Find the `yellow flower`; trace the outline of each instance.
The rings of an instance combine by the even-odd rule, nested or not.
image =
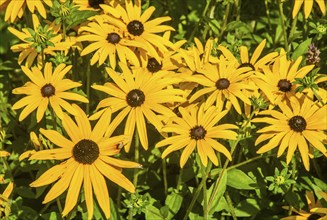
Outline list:
[[[281,50],[279,57],[277,57],[272,67],[264,66],[263,69],[263,73],[257,71],[255,72],[256,76],[252,78],[252,79],[259,88],[269,100],[273,104],[277,104],[280,102],[286,102],[295,97],[295,91],[298,85],[294,84],[296,78],[302,78],[308,74],[314,67],[314,65],[309,65],[299,68],[302,60],[302,55],[294,62],[287,60],[286,54],[284,50]]]
[[[32,14],[35,11],[39,12],[42,17],[46,19],[47,14],[46,10],[44,6],[44,3],[51,7],[52,5],[52,1],[50,0],[4,0],[0,5],[8,3],[6,10],[5,17],[5,21],[8,21],[12,23],[16,20],[17,17],[21,18],[23,16],[26,6]]]
[[[81,56],[94,52],[91,61],[91,65],[94,65],[97,61],[101,66],[109,57],[109,61],[111,68],[115,69],[117,63],[116,56],[118,56],[120,62],[127,64],[128,62],[135,66],[140,66],[138,57],[135,53],[135,47],[140,47],[143,45],[135,41],[125,38],[119,28],[116,27],[105,22],[102,15],[94,17],[95,22],[91,22],[86,26],[82,26],[78,31],[84,35],[82,35],[76,39],[79,41],[87,41],[92,43],[89,45],[82,51]]]
[[[320,202],[319,200],[315,201],[315,198],[313,192],[306,191],[306,198],[309,210],[309,212],[307,212],[303,210],[298,210],[292,209],[293,211],[294,212],[298,214],[299,215],[295,215],[282,218],[279,220],[309,220],[313,219],[320,220],[326,220],[327,218],[326,213],[327,215],[327,208],[323,207]],[[324,194],[324,196],[323,197],[326,202],[327,200],[327,194],[322,192],[319,192]],[[287,206],[283,207],[283,208],[288,210],[290,208]]]
[[[33,36],[27,28],[23,28],[22,31],[17,30],[9,26],[8,30],[14,35],[25,43],[20,43],[12,46],[11,49],[14,52],[20,52],[18,59],[18,64],[22,64],[24,60],[27,67],[31,67],[35,59],[37,58],[38,64],[41,64],[42,59],[41,52],[38,52],[36,47],[32,45],[35,43],[26,39],[33,39]],[[33,19],[34,30],[37,36],[38,34],[41,41],[46,40],[50,42],[55,46],[47,46],[44,50],[44,55],[55,55],[54,51],[66,51],[72,46],[72,42],[61,42],[62,38],[62,34],[55,34],[49,39],[44,38],[44,33],[38,33],[38,30],[41,26],[37,17],[34,13],[32,17]],[[49,27],[49,32],[52,32],[52,27]],[[32,0],[28,2],[33,2]]]
[[[278,52],[272,52],[259,59],[266,44],[266,39],[264,39],[257,47],[254,51],[250,59],[249,54],[249,52],[247,47],[245,46],[241,46],[240,49],[240,63],[235,57],[228,49],[221,45],[218,46],[218,48],[228,60],[232,62],[236,62],[236,65],[238,65],[238,68],[243,67],[251,67],[252,70],[259,71],[262,67],[263,66],[273,61],[275,57],[279,56],[278,55]]]
[[[13,182],[10,182],[2,194],[0,194],[0,209],[1,219],[7,219],[10,213],[10,206],[11,204],[9,200],[9,197],[13,190],[13,186],[14,186]],[[2,215],[3,213],[4,215],[4,216]]]
[[[304,5],[304,12],[305,18],[306,20],[309,16],[312,10],[314,1],[312,0],[294,0],[294,5],[292,13],[292,17],[295,18],[299,11],[302,5],[303,3]],[[327,14],[326,13],[326,11],[325,0],[315,0],[319,7],[323,15]]]
[[[107,108],[111,108],[113,113],[119,111],[119,112],[107,130],[106,135],[111,135],[112,133],[125,117],[127,118],[124,134],[129,136],[133,136],[136,125],[140,141],[144,149],[148,149],[148,141],[146,125],[144,117],[145,116],[151,124],[155,126],[157,130],[161,129],[163,125],[156,113],[168,116],[174,116],[175,114],[168,108],[164,106],[165,103],[170,102],[181,102],[185,100],[180,96],[184,94],[182,90],[166,87],[177,81],[173,78],[162,78],[158,75],[143,74],[144,70],[145,69],[141,68],[131,70],[125,65],[121,65],[122,71],[121,75],[111,69],[107,68],[107,72],[114,83],[107,83],[103,86],[99,85],[92,86],[92,88],[102,91],[111,96],[105,99],[104,99],[98,104],[97,109],[104,108],[104,109],[94,114],[91,118],[92,119],[98,118]],[[125,145],[125,149],[128,153],[131,143],[129,143]]]
[[[271,124],[270,125],[259,130],[256,132],[262,133],[256,140],[255,145],[258,145],[263,142],[269,140],[267,144],[266,142],[256,153],[261,154],[278,147],[277,157],[281,156],[288,147],[286,159],[287,165],[291,160],[297,147],[300,152],[304,166],[308,171],[310,166],[309,159],[309,146],[311,145],[327,157],[327,151],[323,143],[326,138],[324,133],[327,129],[327,106],[320,107],[307,98],[300,102],[298,99],[292,99],[290,107],[283,103],[282,102],[278,105],[281,111],[273,110],[266,110],[259,113],[259,115],[270,115],[271,117],[254,118],[251,122],[258,122]]]
[[[67,90],[81,86],[82,84],[63,78],[70,70],[72,66],[66,66],[65,64],[61,64],[52,71],[52,63],[46,63],[44,70],[44,76],[38,67],[32,67],[32,69],[23,66],[21,67],[23,71],[31,81],[27,82],[24,86],[14,89],[13,92],[15,94],[26,94],[27,96],[23,98],[14,104],[12,108],[15,110],[25,107],[21,113],[19,119],[21,121],[37,108],[36,118],[38,123],[41,121],[48,106],[50,104],[56,114],[60,118],[62,118],[63,114],[62,108],[72,114],[76,113],[75,109],[66,101],[63,99],[79,101],[87,103],[89,101],[84,97],[75,93],[65,91]]]
[[[121,29],[126,36],[130,39],[142,45],[142,49],[148,52],[149,56],[153,57],[158,60],[160,59],[157,50],[163,53],[167,50],[166,46],[173,47],[173,44],[168,40],[156,34],[175,29],[167,25],[162,25],[161,23],[171,20],[171,17],[158,17],[154,19],[149,20],[156,8],[152,6],[148,8],[141,14],[141,0],[136,0],[134,5],[132,0],[126,0],[125,3],[126,3],[125,8],[118,4],[117,6],[101,5],[105,13],[110,15],[105,21]]]
[[[194,105],[188,108],[179,107],[179,111],[182,117],[175,117],[171,118],[172,122],[165,126],[162,130],[164,132],[172,132],[173,136],[167,138],[157,143],[155,147],[160,147],[169,145],[167,149],[165,149],[162,155],[162,159],[172,152],[184,148],[183,152],[180,159],[180,166],[183,167],[196,147],[202,163],[206,167],[209,159],[216,165],[218,165],[218,159],[214,150],[222,153],[230,160],[232,160],[230,152],[221,143],[216,140],[217,138],[222,139],[235,140],[237,136],[237,133],[228,129],[237,129],[238,127],[232,124],[227,124],[215,125],[227,114],[228,110],[222,111],[211,105],[206,111],[203,103],[199,108]]]
[[[245,103],[250,105],[251,103],[245,91],[249,90],[250,91],[256,88],[246,83],[245,80],[253,73],[248,71],[252,70],[248,67],[237,68],[233,62],[228,62],[225,58],[221,57],[219,63],[215,64],[208,63],[204,65],[203,69],[198,70],[197,73],[187,78],[190,81],[196,82],[203,86],[203,88],[194,93],[190,99],[191,103],[206,94],[210,95],[206,98],[205,105],[205,109],[206,109],[215,103],[219,109],[223,109],[225,101],[227,101],[227,108],[229,109],[232,104],[236,110],[239,114],[243,114],[239,103],[238,98],[242,100]]]
[[[73,105],[77,112],[75,118],[76,124],[68,115],[64,114],[62,122],[64,128],[70,139],[66,138],[56,131],[40,129],[40,132],[53,143],[60,148],[39,151],[31,155],[30,160],[65,160],[59,164],[54,166],[41,175],[41,176],[29,185],[33,187],[38,187],[54,183],[50,190],[45,197],[43,203],[47,203],[60,196],[63,192],[67,190],[65,206],[62,215],[66,216],[75,206],[79,197],[82,185],[83,183],[86,204],[88,212],[88,219],[92,219],[94,206],[93,191],[100,207],[108,220],[110,216],[110,204],[107,184],[104,177],[133,193],[136,189],[133,185],[121,172],[121,168],[135,168],[141,166],[137,163],[120,160],[110,156],[116,155],[121,149],[116,146],[127,141],[127,136],[104,137],[105,129],[109,124],[111,119],[111,111],[106,111],[99,120],[92,130],[89,120],[83,111],[77,105]]]

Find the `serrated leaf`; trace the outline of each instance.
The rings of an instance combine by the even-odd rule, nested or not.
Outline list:
[[[292,60],[296,60],[299,57],[305,54],[308,50],[309,46],[311,43],[312,39],[310,38],[306,40],[297,46],[291,57]]]
[[[227,185],[237,189],[243,189],[250,190],[255,189],[254,185],[256,184],[254,180],[252,179],[246,174],[242,171],[238,169],[230,169],[232,170],[228,170],[228,172]]]
[[[179,194],[173,191],[171,194],[166,197],[165,205],[169,208],[169,212],[167,217],[168,219],[172,219],[177,213],[179,210],[181,206],[183,201],[183,197]]]

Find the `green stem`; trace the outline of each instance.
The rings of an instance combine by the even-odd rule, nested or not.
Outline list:
[[[50,111],[53,125],[53,129],[56,130],[57,130],[57,125],[56,118],[53,108],[50,108]]]
[[[139,163],[139,144],[140,146],[139,136],[137,131],[135,131],[134,142],[135,140],[134,147],[134,162]],[[136,188],[137,187],[138,177],[138,169],[134,169],[133,176],[133,184]],[[128,219],[131,220],[133,219],[133,208],[132,206],[129,210]]]
[[[288,40],[286,27],[284,22],[286,19],[283,12],[283,3],[282,5],[281,0],[278,0],[279,10],[280,17],[280,21],[282,28],[284,39],[284,44],[285,50],[288,54],[289,49]]]
[[[297,19],[298,21],[297,16],[296,14],[296,17],[293,19],[291,27],[289,36],[288,41],[290,44],[293,40],[294,34],[296,29]]]
[[[208,202],[207,197],[207,190],[206,185],[205,183],[203,186],[203,205],[204,219],[207,220],[208,220],[208,211],[207,206]],[[202,179],[206,184],[207,177],[206,167],[202,164],[202,178],[204,179]]]
[[[296,178],[296,169],[297,171],[296,157],[293,157],[292,160],[292,172],[291,177],[294,181]],[[288,210],[288,214],[289,216],[292,215],[293,209],[293,207],[290,203],[290,209]],[[296,184],[292,183],[290,187],[290,192],[293,192],[294,188],[294,185]]]
[[[311,89],[314,95],[317,99],[322,105],[323,106],[325,104],[322,99],[316,91],[317,90],[311,87],[310,89]]]
[[[276,156],[276,154],[273,154],[264,156],[261,155],[257,156],[250,159],[247,159],[247,160],[237,164],[229,167],[226,169],[227,171],[235,168],[240,167],[249,163],[253,162],[257,160],[262,159],[269,157]]]
[[[223,20],[223,24],[221,28],[221,31],[219,37],[218,36],[219,41],[221,40],[227,26],[228,18],[229,18],[230,8],[231,7],[229,2],[228,1],[226,8]]]
[[[200,24],[201,24],[204,18],[205,17],[210,5],[211,5],[211,1],[213,0],[207,0],[205,7],[199,20],[196,24],[189,38],[188,37],[188,42],[191,42],[193,40],[194,36],[198,29]]]
[[[268,0],[265,0],[265,7],[268,20],[269,31],[270,30],[272,30],[271,20],[269,7],[268,6]]]
[[[234,208],[232,201],[227,191],[226,190],[225,195],[226,201],[231,215],[233,219],[233,220],[237,220],[237,218]]]
[[[183,172],[183,168],[181,168],[178,176],[176,188],[179,192],[180,188],[182,181]]]
[[[167,175],[167,171],[166,167],[167,169],[166,159],[164,158],[163,157],[162,162],[163,176],[164,186],[164,190],[166,197],[168,193]]]
[[[193,195],[190,205],[189,205],[183,218],[183,220],[187,220],[190,212],[191,212],[194,205],[197,199],[200,194],[203,187],[206,183],[206,178],[202,178],[202,180],[196,189],[193,193]],[[207,176],[209,173],[211,169],[212,164],[210,163],[207,165],[206,172],[205,176]]]

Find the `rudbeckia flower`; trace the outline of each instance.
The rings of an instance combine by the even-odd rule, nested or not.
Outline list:
[[[180,96],[185,93],[181,90],[172,88],[168,86],[177,81],[173,78],[161,78],[160,75],[155,75],[143,74],[144,70],[145,69],[141,68],[131,70],[125,65],[121,65],[122,71],[121,75],[109,68],[106,69],[109,76],[113,81],[113,83],[107,83],[103,86],[99,85],[93,85],[92,88],[102,91],[111,96],[104,99],[98,104],[97,109],[103,109],[91,116],[91,119],[96,119],[108,108],[112,109],[112,113],[120,111],[106,131],[106,135],[110,135],[123,120],[127,116],[127,120],[125,126],[124,135],[133,136],[136,125],[140,141],[140,142],[144,149],[148,149],[148,141],[145,116],[151,124],[155,126],[157,130],[161,129],[163,125],[156,113],[170,117],[175,115],[172,110],[163,105],[166,103],[171,102],[181,102],[186,101]],[[129,151],[131,142],[124,146],[126,151]]]
[[[36,15],[33,13],[34,36],[32,36],[31,31],[26,28],[23,28],[22,31],[17,30],[11,27],[7,28],[10,32],[25,43],[20,43],[12,46],[11,49],[14,52],[20,52],[18,59],[18,64],[22,64],[24,60],[27,67],[31,67],[35,59],[37,58],[38,64],[41,64],[42,59],[42,54],[38,46],[47,44],[43,51],[44,55],[55,55],[54,51],[66,51],[72,46],[71,42],[61,42],[63,35],[54,33],[51,27],[46,26],[42,27]]]
[[[287,60],[286,54],[284,50],[282,50],[272,66],[271,68],[267,66],[263,67],[263,74],[257,71],[255,72],[256,76],[252,78],[252,79],[258,87],[264,94],[269,100],[273,104],[277,104],[280,102],[286,102],[295,97],[295,91],[298,85],[294,84],[296,78],[302,78],[306,76],[314,67],[314,65],[309,65],[299,68],[302,60],[302,55],[293,62],[291,60]]]
[[[183,152],[180,159],[180,166],[183,167],[192,153],[196,148],[203,165],[207,167],[208,158],[216,165],[218,165],[218,159],[216,155],[215,150],[222,153],[230,160],[232,160],[231,155],[227,148],[215,139],[220,139],[235,140],[237,137],[237,133],[228,129],[237,129],[238,127],[232,124],[227,124],[215,125],[227,114],[228,110],[222,111],[213,106],[205,110],[203,103],[199,108],[196,106],[192,106],[188,108],[179,107],[179,111],[182,117],[175,117],[171,118],[172,122],[166,125],[162,130],[164,132],[171,132],[173,135],[157,143],[155,147],[162,147],[168,145],[168,147],[163,151],[162,158],[164,158],[172,152],[184,148]]]
[[[279,103],[280,111],[274,110],[266,110],[259,113],[259,115],[265,115],[268,117],[256,118],[251,121],[256,122],[268,123],[269,125],[257,131],[257,132],[262,134],[256,139],[255,145],[258,145],[263,142],[269,140],[269,141],[262,146],[256,153],[260,154],[264,153],[278,147],[277,157],[280,157],[288,147],[286,158],[287,165],[290,162],[296,149],[298,149],[301,155],[304,166],[308,171],[310,166],[309,160],[309,156],[312,156],[310,148],[312,146],[321,152],[327,158],[327,151],[323,143],[326,139],[325,131],[327,130],[327,105],[320,107],[306,97],[302,102],[302,100],[294,99],[290,102],[291,106],[286,105],[286,103]]]
[[[292,13],[292,17],[295,18],[299,11],[302,5],[304,4],[304,15],[306,20],[309,16],[312,10],[314,1],[312,0],[294,0],[294,4]],[[326,13],[326,11],[325,0],[315,0],[319,7],[323,15],[327,14]]]
[[[60,118],[62,118],[63,114],[62,108],[72,114],[76,113],[75,109],[64,99],[88,103],[87,98],[75,93],[65,91],[67,90],[81,86],[82,84],[73,81],[69,79],[64,79],[64,77],[70,70],[72,66],[66,66],[65,64],[61,64],[53,70],[52,67],[52,63],[45,63],[44,74],[42,72],[38,67],[33,67],[30,69],[24,66],[21,67],[23,71],[31,81],[27,82],[24,86],[13,89],[13,94],[24,94],[28,95],[15,103],[12,108],[15,110],[22,108],[24,108],[19,117],[19,121],[23,120],[32,112],[37,108],[36,118],[38,123],[41,121],[48,106],[50,104],[56,114]]]
[[[86,26],[82,26],[78,31],[83,34],[76,39],[79,41],[87,41],[92,43],[89,45],[82,51],[81,56],[94,52],[94,53],[90,62],[93,66],[97,61],[101,66],[109,57],[109,61],[111,68],[115,69],[117,62],[116,57],[118,56],[120,62],[125,63],[125,64],[130,63],[135,66],[140,66],[138,57],[135,53],[135,47],[141,47],[142,44],[132,40],[125,38],[119,28],[116,27],[105,22],[102,15],[94,17],[95,22],[91,22]]]
[[[69,116],[65,114],[62,121],[63,127],[70,139],[68,139],[56,131],[40,129],[40,132],[53,143],[59,147],[51,149],[39,151],[32,154],[29,160],[55,160],[64,161],[54,166],[41,175],[38,179],[31,183],[30,186],[35,187],[40,187],[54,183],[50,190],[45,197],[43,203],[47,203],[60,196],[63,192],[67,190],[66,200],[62,215],[66,216],[75,206],[79,197],[82,185],[83,185],[86,205],[88,212],[88,219],[92,219],[94,206],[93,191],[100,207],[108,220],[110,216],[110,203],[108,189],[105,177],[128,191],[133,193],[136,189],[133,185],[121,172],[121,168],[136,168],[141,166],[137,163],[121,160],[111,157],[117,154],[121,150],[116,146],[131,139],[123,135],[112,137],[104,137],[105,127],[109,125],[111,117],[111,111],[106,111],[92,129],[89,121],[86,115],[78,106],[73,105],[77,112],[75,118],[76,124]]]
[[[308,212],[304,210],[299,210],[293,209],[291,210],[299,215],[294,215],[282,218],[279,220],[309,220],[313,219],[318,220],[326,220],[327,218],[327,208],[322,206],[322,205],[319,200],[315,201],[314,193],[309,191],[307,191],[305,196],[308,204],[309,212]],[[321,192],[323,195],[324,200],[327,201],[327,194],[323,192]],[[285,206],[287,207],[282,207],[287,210],[291,207]]]
[[[160,59],[157,50],[163,53],[167,51],[166,46],[173,47],[173,44],[168,40],[157,34],[162,33],[166,31],[171,31],[175,29],[167,25],[162,25],[162,23],[172,19],[169,17],[158,17],[154,19],[149,20],[156,8],[152,6],[148,8],[142,13],[141,10],[141,0],[136,0],[134,5],[132,0],[126,0],[125,3],[126,3],[125,8],[118,4],[117,6],[101,5],[101,6],[106,14],[109,14],[107,20],[105,21],[121,29],[126,36],[130,39],[142,44],[142,48],[148,52],[149,56],[153,57],[158,60]]]
[[[261,58],[260,57],[264,48],[266,44],[266,39],[265,39],[257,46],[250,59],[248,48],[245,46],[241,46],[240,49],[240,62],[228,49],[221,45],[218,46],[218,48],[229,61],[234,62],[236,61],[236,66],[237,64],[239,68],[242,67],[249,67],[253,70],[255,71],[259,71],[261,67],[273,61],[275,57],[279,56],[278,55],[278,52],[272,52],[267,54]]]
[[[35,11],[39,12],[42,17],[46,19],[47,14],[46,10],[44,6],[44,3],[49,6],[51,7],[52,5],[52,1],[50,0],[32,0],[34,1],[28,0],[7,0],[8,4],[6,10],[5,17],[5,21],[10,21],[12,24],[16,19],[17,17],[21,18],[23,16],[26,6],[32,14]],[[6,0],[0,4],[5,4]]]
[[[206,63],[203,68],[197,71],[197,73],[187,78],[187,80],[195,82],[203,86],[203,88],[201,88],[192,95],[189,101],[192,102],[206,94],[208,94],[205,103],[205,109],[209,108],[209,107],[215,103],[219,108],[219,109],[223,109],[225,101],[227,101],[227,109],[232,105],[239,114],[242,114],[242,112],[238,99],[242,100],[245,103],[250,105],[251,103],[247,95],[244,91],[248,90],[250,91],[256,89],[255,87],[246,83],[245,80],[249,77],[252,72],[248,72],[252,69],[248,67],[237,68],[235,63],[227,61],[224,57],[221,57],[219,63],[216,64]]]

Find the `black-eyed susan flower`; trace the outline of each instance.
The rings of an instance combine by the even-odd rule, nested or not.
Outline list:
[[[43,203],[47,203],[60,196],[63,192],[67,190],[66,200],[62,215],[65,216],[73,209],[77,202],[79,197],[82,185],[83,184],[86,205],[88,212],[88,219],[92,219],[94,206],[93,191],[100,207],[108,220],[110,216],[110,205],[108,189],[105,177],[128,191],[133,193],[136,189],[133,185],[121,172],[121,168],[135,168],[141,166],[137,163],[121,160],[111,157],[117,154],[121,150],[116,146],[121,143],[125,143],[131,139],[123,135],[112,137],[104,137],[105,129],[109,124],[111,119],[111,111],[106,111],[92,129],[89,121],[85,113],[77,105],[73,105],[77,112],[75,118],[76,124],[68,115],[64,114],[62,122],[64,128],[70,139],[63,136],[56,131],[40,129],[40,132],[54,144],[60,147],[36,152],[31,155],[30,160],[57,160],[64,161],[54,166],[41,175],[38,179],[31,183],[30,186],[37,187],[48,185],[54,183],[50,190],[45,197]]]
[[[269,140],[269,141],[262,146],[256,153],[261,154],[278,147],[277,157],[280,157],[288,147],[286,158],[287,165],[290,162],[296,149],[298,149],[301,155],[302,161],[306,170],[309,170],[310,165],[309,160],[309,156],[312,156],[312,151],[311,146],[317,149],[327,158],[327,151],[323,141],[326,141],[326,134],[324,133],[327,129],[327,105],[320,107],[306,97],[304,100],[292,99],[290,107],[285,103],[279,103],[280,111],[274,110],[265,110],[259,113],[259,115],[267,115],[267,117],[257,118],[253,119],[252,122],[257,122],[268,123],[269,125],[257,131],[257,132],[262,134],[256,139],[255,145],[258,145],[263,142]]]
[[[280,102],[286,102],[293,98],[294,98],[296,89],[299,85],[294,84],[296,78],[302,78],[306,76],[314,67],[314,65],[309,65],[299,68],[302,60],[302,55],[293,62],[287,59],[285,51],[281,50],[279,57],[276,58],[274,64],[270,67],[266,66],[262,68],[263,74],[257,71],[255,72],[256,76],[252,78],[252,79],[258,87],[264,94],[269,100],[272,104],[276,104]]]
[[[279,220],[313,220],[311,219],[318,220],[326,220],[327,218],[327,208],[323,206],[319,200],[316,201],[315,197],[313,192],[307,191],[305,196],[307,201],[308,208],[308,212],[304,210],[300,210],[292,209],[293,213],[294,212],[298,214],[282,218]],[[323,192],[319,193],[322,194],[322,198],[326,201],[327,201],[327,194]],[[282,208],[289,210],[291,208],[287,206],[286,206]]]
[[[248,48],[249,47],[243,46],[240,47],[240,61],[225,47],[221,45],[218,46],[218,48],[228,60],[233,62],[237,61],[236,64],[239,68],[242,67],[250,67],[253,71],[258,71],[265,65],[272,62],[274,58],[278,56],[278,52],[272,52],[267,54],[261,58],[260,57],[266,44],[266,39],[265,39],[261,41],[261,42],[254,51],[250,59]]]
[[[224,57],[221,57],[218,64],[213,64],[209,63],[205,64],[203,68],[198,70],[197,73],[186,79],[197,83],[203,86],[203,88],[201,88],[192,95],[189,101],[192,102],[205,95],[208,94],[205,103],[205,109],[209,108],[211,105],[215,104],[219,109],[223,109],[225,101],[227,101],[226,107],[230,108],[231,104],[240,115],[242,112],[238,99],[242,100],[246,104],[250,105],[251,103],[247,95],[244,91],[248,90],[249,91],[257,89],[251,85],[246,83],[246,80],[252,72],[250,67],[237,68],[234,62],[227,61]]]
[[[157,34],[174,30],[171,26],[167,25],[162,25],[162,23],[171,20],[171,18],[167,16],[165,17],[158,17],[154,19],[149,19],[155,10],[155,7],[151,6],[141,13],[141,0],[136,0],[134,4],[132,0],[126,0],[125,2],[126,4],[124,8],[119,4],[115,6],[101,5],[105,13],[108,14],[107,22],[121,29],[126,36],[130,39],[135,41],[142,45],[142,49],[148,52],[149,56],[153,57],[158,60],[160,59],[158,53],[159,50],[162,54],[168,49],[165,47],[173,47],[173,44],[168,40]]]
[[[42,65],[42,59],[45,60],[45,57],[42,57],[42,50],[44,55],[51,55],[55,54],[54,51],[66,51],[72,46],[70,42],[61,42],[63,35],[54,33],[51,27],[47,26],[42,27],[36,15],[34,13],[33,20],[34,30],[26,28],[23,28],[22,31],[17,30],[11,27],[8,28],[9,31],[23,42],[12,46],[11,49],[14,52],[20,52],[18,59],[18,64],[22,64],[25,60],[25,65],[30,68],[37,57],[38,64]]]
[[[52,1],[50,0],[32,0],[34,1],[26,0],[5,0],[0,4],[8,4],[6,8],[5,19],[5,21],[8,21],[12,23],[16,20],[17,17],[22,19],[26,6],[32,14],[35,10],[36,11],[44,18],[47,16],[46,9],[44,6],[44,3],[49,6],[51,7],[52,5]]]
[[[163,152],[162,157],[164,158],[169,154],[173,152],[184,148],[180,160],[180,166],[183,167],[189,158],[191,154],[196,148],[203,165],[207,167],[208,158],[216,165],[218,165],[218,160],[215,151],[221,152],[223,154],[230,160],[232,160],[231,155],[227,148],[220,143],[217,139],[235,140],[237,137],[237,133],[229,129],[237,129],[238,127],[232,124],[227,124],[215,125],[227,114],[228,110],[222,111],[211,105],[206,111],[203,104],[199,107],[192,105],[188,108],[179,107],[179,111],[182,117],[171,117],[172,122],[166,125],[162,130],[164,132],[171,132],[172,136],[165,139],[157,143],[155,147],[162,147],[168,145],[168,146]]]
[[[186,101],[180,96],[185,93],[181,90],[168,86],[177,81],[173,78],[162,78],[158,75],[143,74],[144,70],[145,69],[141,68],[131,70],[125,65],[121,65],[122,71],[120,75],[113,70],[108,68],[106,69],[108,74],[113,81],[113,83],[107,83],[104,85],[93,85],[92,88],[102,91],[108,94],[110,97],[104,99],[98,104],[97,109],[105,108],[92,115],[91,119],[96,119],[108,108],[112,109],[112,113],[120,111],[106,131],[106,135],[111,135],[118,125],[127,117],[124,134],[132,137],[136,126],[140,141],[140,142],[144,149],[148,149],[148,141],[145,117],[159,131],[163,125],[156,113],[170,117],[175,115],[172,111],[163,104],[170,102],[181,102]],[[129,151],[131,142],[124,146],[126,151]]]
[[[13,190],[13,186],[14,186],[13,182],[10,182],[2,194],[0,194],[0,210],[1,218],[5,219],[8,218],[9,215],[11,211],[10,205],[11,207],[11,201],[10,203],[9,198]]]
[[[72,66],[66,66],[65,64],[61,64],[53,70],[52,63],[45,63],[44,75],[39,67],[33,67],[30,69],[24,66],[21,67],[23,71],[30,80],[24,86],[13,89],[13,94],[25,94],[26,96],[15,103],[12,108],[15,110],[22,108],[24,108],[19,117],[20,121],[24,120],[30,113],[37,109],[36,116],[37,122],[40,122],[43,117],[45,112],[49,105],[50,105],[58,117],[62,119],[63,113],[62,108],[72,114],[76,113],[75,109],[65,100],[72,100],[86,103],[88,102],[87,98],[72,92],[67,92],[67,90],[81,86],[83,84],[68,79],[64,79],[64,77],[70,70]]]
[[[87,24],[87,26],[82,26],[78,31],[83,34],[76,39],[79,41],[87,41],[91,43],[81,52],[81,56],[83,56],[93,52],[93,55],[90,62],[93,66],[97,61],[100,65],[109,60],[110,65],[114,70],[118,60],[115,58],[118,57],[119,61],[126,64],[129,63],[135,66],[140,66],[138,57],[135,53],[135,47],[140,47],[143,45],[135,41],[131,40],[124,37],[120,29],[114,26],[107,23],[103,20],[103,16],[99,15],[94,17],[94,21]]]
[[[294,4],[292,13],[292,17],[295,18],[299,11],[302,5],[304,5],[304,16],[306,20],[309,16],[312,10],[314,2],[313,0],[294,0]],[[315,0],[315,1],[318,5],[323,15],[327,14],[326,13],[326,11],[325,0]]]

